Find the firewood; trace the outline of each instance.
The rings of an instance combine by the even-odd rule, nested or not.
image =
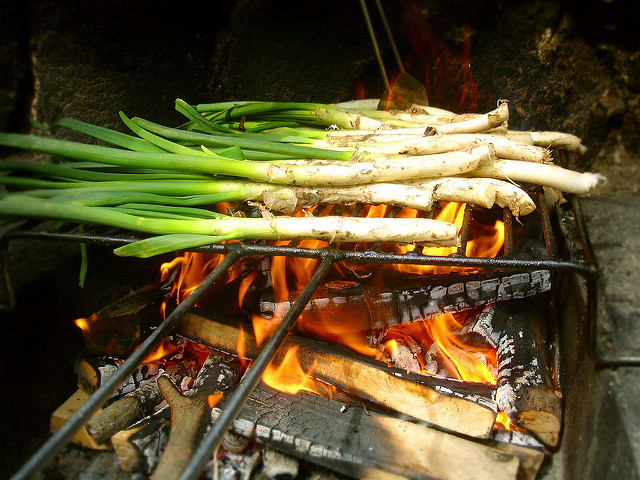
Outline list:
[[[297,476],[299,469],[299,460],[295,457],[284,453],[271,447],[266,446],[263,453],[263,470],[270,479],[287,480],[292,479]]]
[[[126,395],[99,412],[92,417],[85,427],[90,436],[99,444],[105,444],[116,433],[128,427],[150,413],[163,399],[156,383],[151,383]]]
[[[86,402],[90,395],[81,389],[79,389],[59,407],[55,410],[50,419],[50,430],[54,432],[58,431],[85,402]],[[81,429],[72,437],[71,442],[80,446],[96,450],[108,449],[108,446],[99,444],[89,435],[85,429]]]
[[[164,297],[163,285],[157,284],[150,284],[130,293],[108,305],[85,319],[77,319],[76,323],[82,330],[87,350],[93,354],[102,354],[119,358],[126,357],[140,341],[142,331],[146,327],[157,325],[159,319],[157,314],[159,303]]]
[[[369,474],[382,471],[390,473],[386,476],[380,475],[373,478],[426,478],[457,479],[466,478],[499,480],[516,478],[519,462],[517,458],[482,444],[428,427],[424,425],[368,411],[360,406],[345,407],[342,403],[304,392],[294,395],[284,394],[259,383],[231,428],[236,432],[295,456],[356,478],[365,478]],[[224,400],[211,413],[215,421],[224,407]]]
[[[85,427],[88,433],[99,444],[105,443],[118,432],[130,426],[152,412],[164,399],[155,381],[125,395],[94,415]],[[192,361],[185,361],[171,363],[166,372],[179,383],[184,376],[195,376],[194,367]]]
[[[122,471],[129,472],[143,472],[150,474],[156,467],[165,448],[169,433],[169,408],[164,408],[148,418],[136,424],[130,428],[119,432],[111,437],[111,442]]]
[[[171,480],[177,478],[187,464],[210,423],[211,408],[209,404],[209,396],[217,392],[222,392],[235,384],[235,380],[238,373],[238,367],[235,361],[226,356],[212,352],[205,362],[192,388],[184,396],[168,376],[161,376],[158,380],[158,384],[171,410],[171,429],[167,445],[158,465],[151,478],[155,480]]]
[[[109,357],[84,356],[77,362],[76,367],[78,376],[77,385],[87,393],[93,393],[118,369],[120,364]],[[112,395],[112,398],[129,393],[151,381],[154,381],[158,373],[158,364],[154,362],[140,365],[135,370]]]
[[[540,442],[532,436],[528,434],[515,431],[508,431],[500,429],[496,429],[492,435],[491,439],[484,443],[503,452],[516,456],[520,461],[517,480],[535,480],[542,464],[548,452]]]
[[[551,371],[551,367],[546,345],[547,336],[546,331],[549,298],[543,294],[535,298],[518,300],[496,305],[493,326],[502,331],[498,345],[497,355],[499,375],[496,396],[499,407],[519,426],[528,430],[549,446],[554,447],[558,444],[562,421],[562,409],[561,394],[556,388]]]
[[[392,367],[351,351],[341,351],[338,347],[296,336],[289,336],[273,361],[280,362],[289,348],[297,346],[297,356],[302,368],[316,379],[334,385],[339,389],[353,395],[452,431],[475,437],[488,437],[493,427],[496,415],[490,387],[479,384],[471,384],[412,373]],[[177,333],[197,342],[225,352],[236,352],[239,331],[237,327],[216,322],[189,312],[177,328]],[[245,354],[247,358],[254,358],[261,352],[252,335],[245,332]]]
[[[397,285],[387,282],[383,290],[378,286],[370,286],[365,283],[351,284],[345,288],[336,288],[332,283],[323,285],[319,288],[305,308],[301,316],[301,320],[313,323],[320,322],[333,332],[367,331],[397,324],[419,321],[448,312],[454,312],[477,307],[498,301],[504,301],[532,296],[550,290],[550,271],[540,270],[529,273],[517,273],[498,278],[475,278],[471,280],[462,276],[442,284],[442,276],[438,275],[431,280],[422,278],[419,285]],[[275,312],[283,316],[289,309],[297,294],[293,291],[289,301],[277,302],[265,292],[259,302],[259,313],[266,317],[273,316]],[[335,314],[339,308],[340,314]]]

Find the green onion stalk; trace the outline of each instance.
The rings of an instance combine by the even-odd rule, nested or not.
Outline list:
[[[0,199],[0,215],[7,217],[52,219],[83,223],[97,224],[164,236],[170,235],[180,238],[183,246],[188,238],[191,242],[189,248],[203,241],[210,243],[226,240],[248,238],[278,240],[306,238],[337,242],[375,242],[414,243],[426,245],[451,246],[457,244],[457,227],[451,223],[428,219],[359,218],[345,217],[284,217],[251,218],[237,217],[214,214],[207,218],[190,217],[184,214],[160,211],[154,216],[149,208],[120,208],[96,207],[64,202],[59,202],[22,195],[11,195]],[[140,246],[116,249],[116,253],[122,255],[134,254],[143,257],[159,253],[158,244],[163,244],[166,239],[148,240]],[[178,237],[174,235],[187,235],[190,237]]]
[[[116,250],[118,254],[144,256],[239,238],[282,239],[312,238],[333,241],[359,241],[453,245],[457,242],[455,227],[444,222],[422,219],[376,219],[337,217],[308,218],[287,216],[295,211],[321,203],[357,203],[385,204],[428,210],[436,201],[462,201],[489,208],[495,204],[510,208],[515,216],[526,215],[535,208],[529,196],[513,182],[537,183],[573,193],[587,193],[603,180],[596,174],[572,172],[551,165],[546,146],[582,151],[578,137],[550,132],[515,132],[507,130],[508,108],[505,102],[486,114],[459,115],[430,107],[414,106],[407,112],[387,112],[375,110],[371,101],[339,105],[283,102],[228,102],[192,105],[177,99],[175,107],[188,121],[177,129],[120,113],[131,135],[71,119],[61,119],[54,127],[80,132],[107,145],[67,141],[47,136],[0,133],[0,145],[49,154],[59,163],[0,162],[0,181],[10,192],[0,195],[0,214],[4,220],[31,217],[115,226],[156,236]],[[262,201],[265,218],[239,218],[222,215],[205,208],[219,201]],[[269,211],[285,213],[278,217]]]

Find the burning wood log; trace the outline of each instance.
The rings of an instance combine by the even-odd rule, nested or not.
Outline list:
[[[296,347],[298,359],[302,368],[316,379],[334,385],[340,390],[452,431],[475,437],[488,437],[493,427],[496,413],[490,388],[482,384],[466,384],[461,382],[407,372],[401,369],[388,367],[380,362],[351,351],[346,354],[337,347],[299,337],[289,336],[273,361],[280,362],[289,348]],[[225,325],[194,314],[187,314],[177,329],[178,333],[192,340],[226,352],[237,352],[239,329],[234,326]],[[261,352],[253,336],[244,332],[244,355],[248,358],[254,358]]]
[[[81,328],[88,353],[101,354],[119,358],[126,357],[140,341],[143,326],[157,326],[158,318],[157,312],[160,302],[168,291],[162,284],[150,284],[130,293],[108,305],[87,318],[78,318],[75,323]]]
[[[482,336],[487,343],[497,347],[498,381],[496,396],[499,408],[520,427],[525,428],[536,436],[548,446],[555,447],[558,443],[562,420],[561,394],[556,388],[551,372],[551,366],[546,346],[547,330],[545,314],[549,309],[544,307],[549,303],[546,295],[540,295],[530,299],[518,299],[507,302],[496,304],[494,310],[486,309],[466,331],[465,335],[476,334]]]
[[[438,276],[436,283],[429,285],[423,277],[419,286],[395,285],[391,282],[385,283],[384,290],[377,286],[370,286],[365,283],[333,284],[321,285],[305,308],[301,316],[302,321],[313,323],[322,321],[326,328],[336,332],[367,331],[397,324],[419,321],[441,314],[473,308],[495,302],[532,296],[549,290],[551,286],[549,270],[538,270],[533,272],[507,275],[501,278],[468,279],[468,277],[453,274],[448,277],[447,284],[443,285],[442,276]],[[282,316],[288,311],[296,296],[294,291],[289,301],[276,303],[266,292],[259,300],[259,310],[262,316],[270,317],[277,313]],[[335,314],[339,308],[340,314]]]
[[[495,323],[503,321],[505,325],[498,346],[497,352],[499,375],[496,397],[500,407],[515,423],[531,432],[546,444],[553,447],[557,446],[562,422],[562,413],[561,394],[555,387],[551,372],[551,368],[546,348],[546,316],[548,301],[546,295],[529,300],[520,300],[497,305],[494,319]]]
[[[164,399],[156,382],[152,382],[124,396],[94,415],[85,427],[90,436],[99,444],[105,443],[116,433],[130,426],[152,412]],[[186,376],[195,376],[195,364],[190,361],[172,363],[167,369],[166,374],[172,377],[178,384]]]
[[[94,393],[119,367],[118,362],[108,357],[102,357],[86,356],[78,361],[76,368],[78,375],[78,387],[88,393]],[[112,397],[120,396],[131,392],[143,386],[152,381],[154,381],[159,372],[159,363],[152,362],[140,365],[122,385],[113,393]]]
[[[111,438],[111,443],[121,468],[124,472],[132,472],[141,471],[149,474],[155,469],[164,450],[168,439],[170,422],[168,408],[164,408],[149,418],[125,430],[120,431]]]
[[[211,353],[205,362],[192,388],[184,396],[168,376],[161,376],[158,380],[158,385],[171,410],[171,430],[166,448],[151,478],[155,480],[165,479],[170,480],[177,478],[188,462],[205,432],[210,420],[211,407],[209,403],[209,397],[215,393],[219,393],[235,384],[238,368],[235,361],[224,355]]]
[[[426,478],[457,479],[464,478],[487,479],[516,479],[519,462],[517,458],[487,446],[418,424],[368,411],[359,406],[350,406],[301,391],[294,396],[278,392],[264,385],[258,385],[231,428],[236,432],[287,453],[356,478],[366,477],[370,472],[388,471],[388,476],[380,475],[376,478],[397,478],[393,474],[409,478]],[[224,401],[213,409],[212,418],[217,418],[224,407]]]
[[[547,454],[547,452],[542,443],[530,435],[516,431],[506,431],[502,429],[496,429],[492,435],[491,440],[486,441],[486,444],[501,451],[515,456],[520,460],[520,464],[517,477],[518,480],[535,480],[542,464]]]

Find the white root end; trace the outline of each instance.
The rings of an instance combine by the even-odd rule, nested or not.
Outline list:
[[[544,131],[524,132],[508,131],[508,137],[525,134],[529,136],[532,144],[540,147],[562,149],[570,151],[576,151],[583,155],[587,152],[587,147],[583,145],[581,139],[574,135],[560,132]]]
[[[490,178],[469,178],[458,177],[454,178],[447,178],[416,183],[414,185],[433,191],[433,201],[453,201],[466,203],[490,209],[495,204],[504,207],[508,207],[516,217],[527,215],[535,210],[535,204],[526,192],[514,184],[507,182]]]
[[[480,177],[488,177],[514,181],[532,183],[558,189],[564,192],[581,195],[588,193],[607,179],[600,174],[575,172],[558,166],[511,160],[496,160],[492,164],[488,164],[473,172],[468,175]]]
[[[484,131],[498,127],[507,121],[509,116],[508,106],[508,102],[503,102],[494,110],[478,117],[469,120],[457,122],[436,126],[436,131],[440,134],[463,133],[475,133]]]

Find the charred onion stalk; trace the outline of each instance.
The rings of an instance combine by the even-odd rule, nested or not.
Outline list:
[[[0,182],[11,190],[0,199],[0,213],[5,220],[32,217],[111,225],[159,236],[118,249],[118,254],[143,256],[237,238],[291,239],[312,238],[333,241],[412,243],[432,245],[456,245],[457,239],[454,225],[425,219],[374,219],[339,217],[308,218],[271,215],[270,211],[287,214],[322,203],[353,203],[388,204],[428,211],[436,201],[459,201],[489,208],[495,204],[509,208],[517,216],[529,214],[535,207],[526,192],[512,182],[535,183],[573,193],[589,193],[603,178],[597,174],[572,172],[551,164],[550,147],[583,153],[584,147],[576,136],[553,132],[519,132],[507,130],[508,106],[504,101],[488,114],[457,114],[440,109],[417,105],[405,112],[377,111],[372,100],[335,104],[276,102],[230,102],[192,106],[178,99],[175,108],[189,119],[181,128],[170,128],[139,118],[120,117],[134,136],[65,118],[55,126],[71,129],[101,140],[109,146],[74,142],[43,136],[0,133],[0,145],[50,154],[63,163],[28,163],[6,162],[0,164]],[[220,201],[251,201],[264,202],[263,218],[238,218],[217,214],[203,207]]]

